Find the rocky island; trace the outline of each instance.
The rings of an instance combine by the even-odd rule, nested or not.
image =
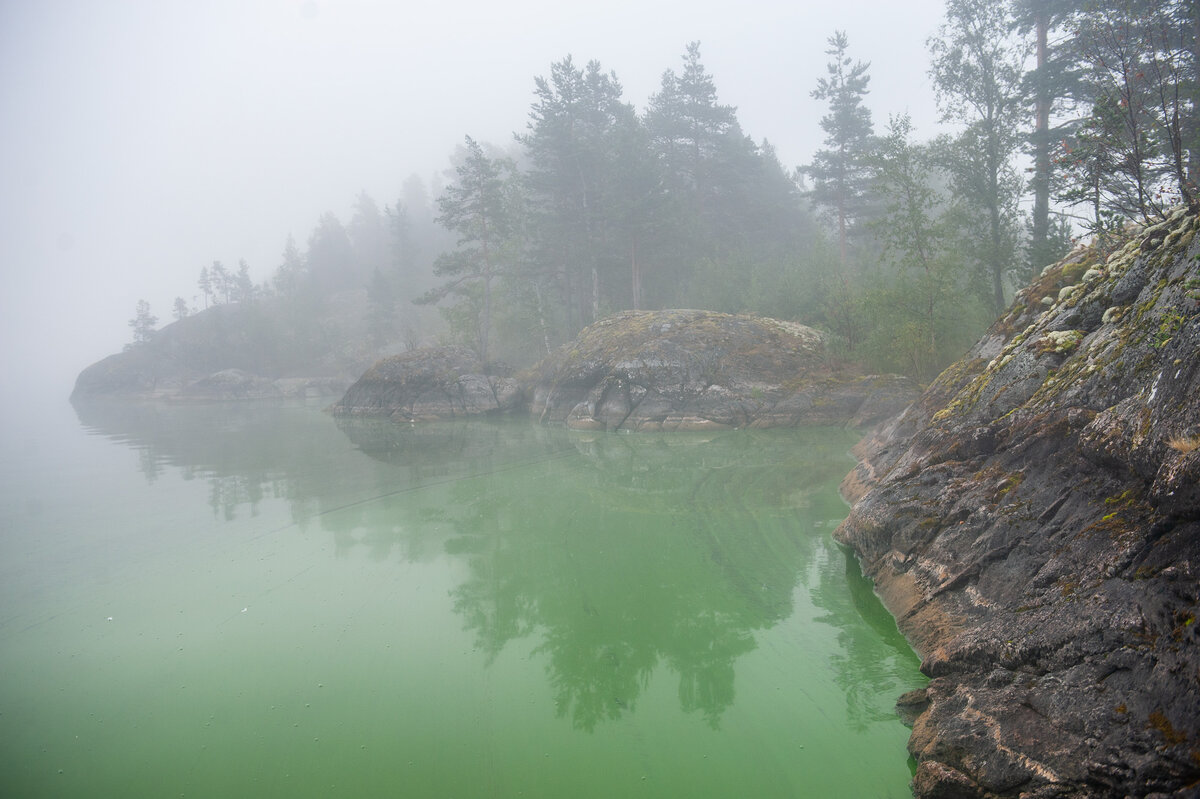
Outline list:
[[[341,395],[362,370],[400,344],[372,340],[368,329],[369,301],[365,290],[339,291],[326,298],[323,306],[302,319],[279,297],[218,304],[166,325],[148,341],[132,345],[87,367],[77,377],[71,399],[74,403],[108,399],[127,400],[218,401]]]
[[[861,464],[843,486],[854,507],[834,537],[853,548],[932,679],[927,689],[901,701],[915,721],[909,748],[919,764],[913,786],[917,797],[1196,797],[1200,780],[1200,438],[1200,242],[1194,241],[1200,219],[1181,210],[1108,255],[1087,247],[1044,272],[962,360],[945,371],[913,406],[860,445]]]
[[[794,426],[800,424],[847,424],[866,428],[898,413],[918,395],[915,382],[896,375],[865,375],[832,363],[823,333],[796,323],[759,317],[694,310],[625,311],[587,327],[575,339],[531,369],[510,377],[508,370],[485,367],[473,353],[460,347],[419,349],[379,361],[361,377],[331,409],[335,414],[381,416],[408,421],[453,418],[526,409],[540,422],[590,430],[700,430]]]

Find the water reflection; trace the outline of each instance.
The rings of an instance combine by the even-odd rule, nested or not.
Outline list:
[[[825,588],[812,592],[813,603],[828,612],[817,619],[836,628],[840,648],[831,654],[836,681],[846,697],[847,720],[853,729],[863,733],[872,723],[895,720],[896,716],[892,700],[911,687],[909,681],[920,665],[920,661],[900,632],[894,620],[874,593],[873,582],[862,574],[858,561],[849,550],[841,550],[842,557],[827,564],[819,584]],[[868,626],[848,628],[842,621],[849,614],[857,614]]]
[[[594,435],[537,426],[522,420],[410,426],[371,421],[335,421],[306,405],[96,405],[76,408],[84,427],[134,448],[148,482],[175,467],[185,479],[206,480],[208,502],[218,518],[253,517],[268,498],[287,501],[294,524],[330,532],[340,557],[357,551],[380,562],[396,555],[413,562],[447,555],[465,565],[466,578],[451,592],[452,604],[481,651],[494,661],[512,642],[529,641],[544,664],[558,714],[583,731],[634,712],[654,675],[665,668],[676,678],[679,707],[716,729],[736,698],[735,665],[757,647],[757,634],[792,616],[797,589],[825,613],[816,620],[839,629],[831,663],[854,725],[864,726],[884,717],[876,697],[909,674],[915,660],[854,563],[828,541],[828,522],[845,514],[835,488],[848,466],[849,434],[835,430],[731,432],[713,435]],[[844,620],[865,618],[869,627]]]

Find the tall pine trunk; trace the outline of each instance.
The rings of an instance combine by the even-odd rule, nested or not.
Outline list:
[[[1049,119],[1051,108],[1051,101],[1047,73],[1048,19],[1044,10],[1040,9],[1035,12],[1037,74],[1036,87],[1034,145],[1034,174],[1032,184],[1034,195],[1030,249],[1030,277],[1036,275],[1052,258],[1049,248],[1049,206],[1051,159],[1050,152]]]
[[[641,266],[638,259],[637,244],[636,238],[632,238],[630,245],[632,310],[641,310],[642,302],[641,294],[642,290],[642,285]]]

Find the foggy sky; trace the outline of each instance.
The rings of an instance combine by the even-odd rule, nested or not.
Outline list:
[[[231,268],[245,257],[256,283],[273,273],[289,232],[302,248],[322,211],[332,211],[347,223],[355,196],[364,189],[381,207],[394,204],[408,175],[442,173],[464,135],[506,147],[527,122],[535,78],[569,53],[580,66],[593,58],[618,75],[628,101],[641,111],[667,68],[679,70],[686,43],[699,39],[703,63],[715,79],[720,102],[736,106],[745,132],[757,141],[770,140],[787,168],[806,163],[821,145],[823,104],[808,96],[827,61],[825,39],[837,29],[847,30],[852,57],[872,61],[870,105],[878,131],[892,113],[911,112],[920,137],[934,133],[936,119],[925,42],[941,22],[941,1],[847,0],[841,3],[756,0],[688,3],[628,0],[581,4],[541,0],[416,2],[261,0],[0,0],[0,308],[4,390],[27,389],[33,380],[64,400],[78,371],[130,341],[129,319],[139,298],[147,298],[162,324],[170,320],[173,297],[193,298],[198,270],[218,259]]]

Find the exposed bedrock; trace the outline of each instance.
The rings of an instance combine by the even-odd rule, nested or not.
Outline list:
[[[511,411],[520,407],[522,392],[517,381],[509,377],[485,373],[484,365],[470,349],[454,346],[417,349],[378,361],[359,378],[330,410],[336,415],[384,416],[397,421],[426,421],[467,417]]]
[[[913,400],[918,392],[913,381],[894,375],[866,376],[832,367],[822,333],[802,325],[768,318],[693,310],[625,311],[589,326],[572,342],[526,375],[532,415],[546,423],[562,423],[577,429],[620,430],[694,430],[788,426],[800,424],[849,424],[866,427],[895,414]]]
[[[919,764],[913,787],[918,797],[1107,797],[1196,796],[1200,777],[1200,430],[1200,259],[1196,215],[1179,212],[1107,257],[1085,248],[1043,272],[963,360],[946,370],[914,405],[859,445],[861,462],[842,488],[856,504],[834,537],[854,548],[932,679],[923,697],[905,696],[905,710],[915,716],[909,747]]]

